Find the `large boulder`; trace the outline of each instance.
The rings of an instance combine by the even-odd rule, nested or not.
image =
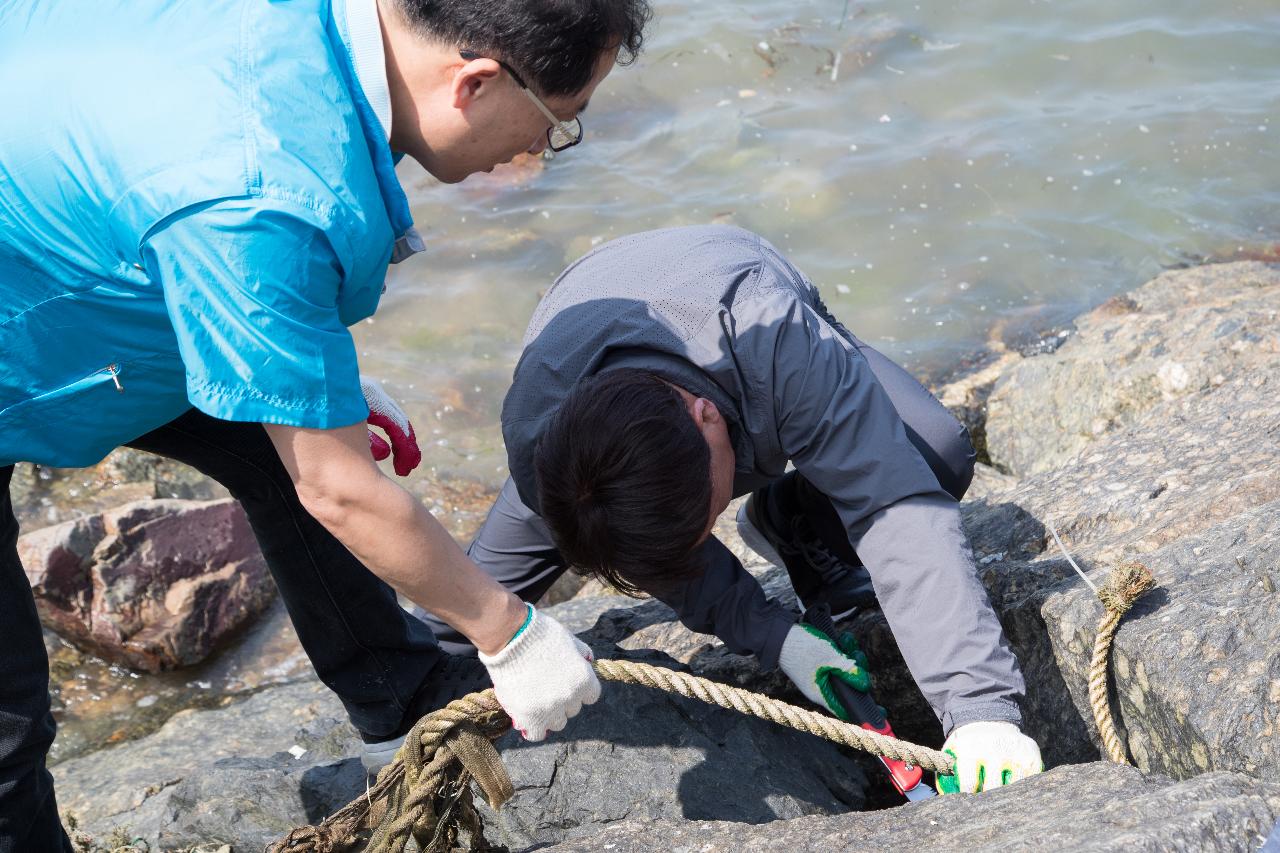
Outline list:
[[[833,814],[864,807],[866,779],[861,768],[833,744],[715,706],[639,686],[607,684],[602,702],[586,708],[563,734],[533,745],[509,734],[498,745],[517,792],[499,812],[486,814],[490,838],[517,850],[571,838],[592,838],[605,826],[621,820],[725,820],[752,825],[809,814]],[[615,655],[680,668],[672,659],[659,653]]]
[[[574,839],[539,850],[558,853],[644,853],[660,850],[682,853],[764,853],[794,851],[947,849],[1007,853],[1014,851],[1069,850],[1120,853],[1197,853],[1258,850],[1280,813],[1280,784],[1263,782],[1238,774],[1216,773],[1177,783],[1112,764],[1096,763],[1056,769],[1004,789],[975,796],[950,796],[888,810],[832,816],[812,816],[754,826],[712,821],[685,822],[630,820],[605,828],[588,839]]]
[[[966,522],[985,581],[1028,678],[1027,721],[1052,763],[1096,756],[1097,738],[1087,700],[1086,673],[1101,606],[1054,545],[1048,527],[1052,525],[1096,584],[1120,561],[1139,560],[1150,568],[1160,584],[1123,621],[1114,644],[1115,710],[1138,765],[1183,778],[1208,770],[1229,770],[1266,775],[1280,770],[1280,602],[1275,554],[1280,550],[1280,465],[1276,464],[1276,427],[1280,417],[1280,273],[1257,263],[1166,274],[1118,303],[1137,308],[1096,312],[1081,323],[1081,335],[1054,354],[1028,359],[1013,368],[1005,399],[1019,388],[1017,418],[991,406],[988,435],[1009,435],[1009,447],[1038,447],[1038,457],[1069,461],[965,507]],[[1077,401],[1082,410],[1096,409],[1103,392],[1079,381],[1087,363],[1118,366],[1117,385],[1145,390],[1125,409],[1110,407],[1109,426],[1082,443],[1078,431],[1050,429],[1064,418],[1057,401]],[[1161,366],[1177,363],[1193,378],[1175,388],[1160,386]],[[1183,373],[1163,367],[1165,377]],[[1037,376],[1034,392],[1026,377]]]
[[[17,545],[43,622],[64,637],[113,662],[152,672],[189,665],[202,660],[222,641],[267,607],[275,589],[245,516],[235,500],[203,502],[147,500],[21,535]]]
[[[1018,476],[1055,470],[1102,437],[1131,424],[1160,403],[1198,394],[1223,383],[1226,376],[1261,369],[1275,359],[1280,322],[1275,294],[1280,285],[1280,266],[1247,261],[1167,272],[1132,293],[1114,298],[1076,320],[1078,332],[1050,356],[1025,359],[1009,368],[997,381],[986,402],[985,444],[993,465]]]

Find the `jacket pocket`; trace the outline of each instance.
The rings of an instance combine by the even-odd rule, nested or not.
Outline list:
[[[26,460],[55,467],[81,467],[94,464],[116,447],[175,417],[189,406],[185,398],[180,357],[166,355],[128,361],[110,362],[74,381],[16,403],[0,411],[0,464]]]

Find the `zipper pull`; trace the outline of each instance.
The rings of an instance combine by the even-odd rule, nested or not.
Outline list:
[[[115,386],[116,391],[122,393],[124,390],[119,378],[119,369],[117,364],[111,364],[106,367],[106,370],[110,375]]]

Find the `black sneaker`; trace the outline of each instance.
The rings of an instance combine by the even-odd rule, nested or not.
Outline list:
[[[364,744],[361,761],[368,774],[374,775],[391,762],[412,726],[422,717],[445,706],[453,700],[491,687],[492,683],[487,670],[478,658],[445,654],[427,676],[412,699],[399,730],[389,736],[371,736],[361,733]]]
[[[877,607],[875,592],[865,566],[851,565],[832,552],[821,540],[804,514],[794,514],[788,518],[765,511],[763,507],[768,503],[761,490],[757,490],[741,506],[736,517],[739,534],[748,547],[775,565],[786,568],[803,609],[807,609],[819,604],[827,604],[834,620],[846,619],[858,610]]]

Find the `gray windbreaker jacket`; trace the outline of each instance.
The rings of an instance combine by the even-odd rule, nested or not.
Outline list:
[[[728,420],[736,456],[735,494],[743,494],[783,474],[789,462],[832,500],[873,581],[881,605],[910,670],[947,731],[974,720],[1019,720],[1024,681],[978,577],[956,504],[907,437],[901,419],[844,328],[827,313],[814,286],[761,237],[736,227],[707,226],[660,230],[624,237],[599,247],[569,267],[546,294],[532,318],[501,418],[513,480],[525,505],[538,508],[532,455],[545,421],[578,379],[622,366],[648,369],[715,403]],[[688,626],[721,636],[733,651],[756,653],[765,665],[773,666],[794,617],[769,601],[723,545],[712,538],[706,544],[709,568],[705,577],[672,603]]]

